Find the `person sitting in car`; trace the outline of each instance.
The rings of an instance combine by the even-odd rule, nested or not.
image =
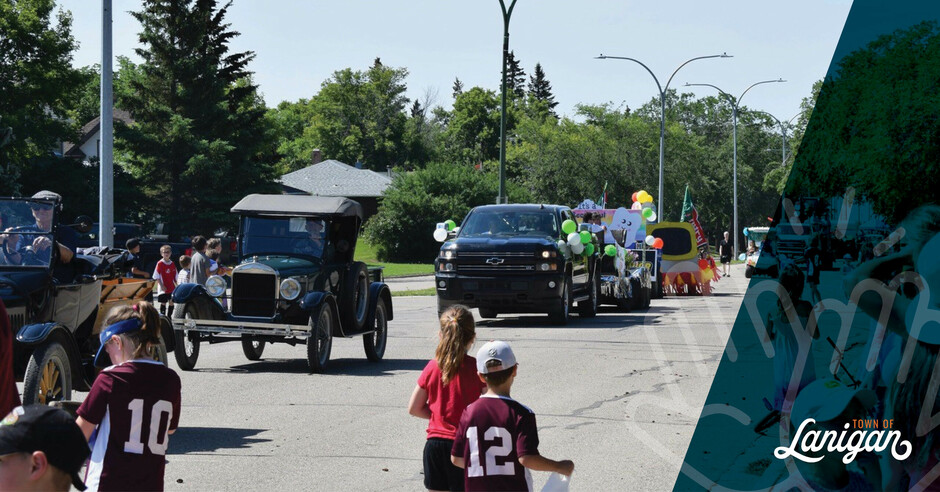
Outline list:
[[[60,212],[62,197],[58,194],[47,190],[43,190],[33,195],[32,199],[49,200],[55,203],[35,202],[29,203],[36,225],[20,228],[16,232],[22,234],[5,233],[4,253],[8,262],[12,264],[35,263],[42,264],[50,262],[52,247],[56,247],[58,252],[58,263],[56,267],[69,264],[73,259],[78,240],[78,234],[68,226],[61,225],[55,230],[54,240],[45,235],[31,234],[25,233],[49,233],[53,227],[54,207],[58,207]],[[35,259],[23,258],[29,250],[35,255]],[[57,271],[66,274],[63,269],[57,267]],[[16,245],[11,249],[11,243]]]
[[[305,229],[308,235],[298,240],[295,244],[294,249],[295,253],[313,256],[319,258],[323,256],[325,235],[324,232],[324,224],[322,220],[318,219],[307,219],[305,225]]]

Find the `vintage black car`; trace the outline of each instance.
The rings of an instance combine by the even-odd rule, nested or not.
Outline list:
[[[479,206],[471,210],[461,225],[442,246],[435,262],[435,276],[439,312],[454,303],[479,308],[480,317],[492,318],[502,313],[548,313],[555,324],[567,323],[573,302],[577,302],[580,317],[594,317],[597,312],[600,290],[597,250],[591,255],[572,254],[558,243],[563,240],[562,223],[567,220],[575,221],[575,217],[568,207],[556,205],[516,204]]]
[[[246,357],[250,360],[259,360],[266,343],[306,344],[309,368],[313,372],[323,372],[329,360],[333,337],[351,337],[361,335],[368,361],[380,361],[385,354],[388,322],[393,316],[390,290],[381,280],[381,269],[368,269],[365,263],[354,261],[355,246],[362,221],[362,206],[350,199],[299,195],[267,195],[253,194],[244,198],[231,209],[240,215],[239,256],[243,261],[232,270],[230,297],[225,279],[218,276],[209,277],[205,285],[181,284],[174,292],[173,325],[177,342],[176,359],[182,369],[191,370],[195,367],[201,344],[240,340]]]
[[[24,382],[23,403],[47,403],[70,399],[72,390],[87,391],[97,374],[92,360],[99,347],[98,333],[108,310],[113,306],[143,298],[153,287],[153,281],[121,279],[126,251],[99,255],[76,254],[69,264],[62,264],[54,241],[66,232],[61,228],[72,227],[80,232],[91,228],[91,218],[80,217],[77,224],[57,225],[60,207],[56,201],[28,198],[0,198],[0,296],[7,308],[14,335],[14,372],[17,379]],[[164,346],[160,352],[165,361]]]

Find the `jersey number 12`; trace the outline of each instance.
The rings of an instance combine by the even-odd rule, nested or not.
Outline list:
[[[149,421],[150,425],[149,439],[147,445],[151,453],[155,455],[165,455],[168,444],[167,433],[173,410],[171,402],[164,400],[159,400],[152,407]],[[131,412],[131,424],[128,441],[124,445],[124,452],[136,454],[144,454],[144,444],[141,439],[144,410],[144,399],[134,399],[129,403],[128,408]],[[163,413],[167,413],[166,426],[161,427]]]
[[[485,469],[480,463],[480,449],[477,437],[477,426],[468,427],[467,434],[470,452],[470,463],[467,469],[468,477],[475,477],[499,475],[515,475],[514,462],[510,460],[501,465],[496,464],[496,457],[504,458],[510,455],[512,448],[511,435],[504,427],[489,427],[484,434],[484,441],[494,443],[486,448],[485,455]],[[498,446],[494,441],[499,440]]]

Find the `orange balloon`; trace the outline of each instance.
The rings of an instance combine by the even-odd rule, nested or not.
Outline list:
[[[638,200],[638,192],[634,192],[632,195],[632,200],[633,202],[637,202]]]
[[[657,249],[661,249],[663,246],[663,240],[660,238],[656,238],[653,243],[653,247]]]

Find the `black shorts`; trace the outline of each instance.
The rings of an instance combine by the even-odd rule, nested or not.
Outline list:
[[[451,452],[454,440],[439,438],[429,438],[426,443],[423,454],[424,474],[424,484],[426,489],[444,491],[464,491],[464,470],[454,465],[451,461]]]

